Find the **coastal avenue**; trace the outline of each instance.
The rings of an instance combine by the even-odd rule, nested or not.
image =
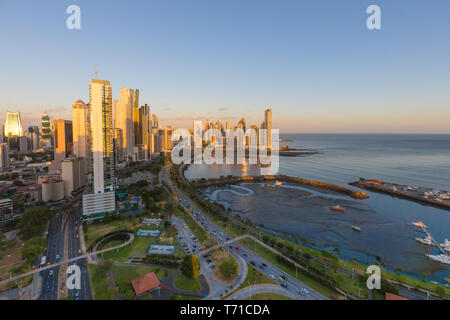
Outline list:
[[[234,252],[236,254],[247,262],[251,264],[262,273],[268,277],[275,280],[282,276],[285,278],[284,284],[288,286],[283,289],[291,295],[296,295],[299,299],[318,300],[326,300],[327,298],[307,286],[298,280],[282,271],[277,267],[271,264],[252,251],[247,248],[244,251],[231,248]],[[195,208],[191,200],[186,197],[171,180],[169,177],[169,172],[171,165],[163,167],[160,173],[160,181],[163,181],[169,185],[175,191],[179,198],[180,203],[192,217],[206,231],[216,240],[220,243],[231,240],[232,237],[226,233],[218,226],[214,223],[205,215]],[[303,295],[298,295],[298,292],[307,289],[307,294]],[[208,229],[203,226],[208,224]],[[193,208],[193,212],[189,211]]]

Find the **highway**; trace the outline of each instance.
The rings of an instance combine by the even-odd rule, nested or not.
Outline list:
[[[79,235],[79,228],[81,228],[80,218],[82,210],[78,205],[77,207],[73,208],[71,213],[68,219],[67,229],[68,241],[68,258],[73,259],[85,254],[81,249],[81,245]],[[77,300],[92,300],[93,298],[91,285],[88,270],[87,257],[77,260],[71,263],[80,266],[81,276],[81,285],[80,290],[74,289],[68,291],[68,295]]]
[[[49,265],[60,262],[60,260],[63,256],[64,238],[64,216],[60,211],[50,220],[47,237],[48,241],[48,245],[46,253],[46,265]],[[40,276],[42,277],[42,282],[41,293],[38,299],[41,300],[58,300],[58,276],[60,268],[59,266],[55,266],[54,268],[46,269],[40,272]]]
[[[326,300],[327,298],[307,286],[298,280],[282,271],[277,267],[269,263],[251,250],[240,245],[229,245],[228,248],[235,254],[247,262],[251,264],[262,273],[280,284],[287,296],[288,295],[297,295],[298,299],[307,300]],[[170,179],[169,172],[170,166],[162,167],[160,178],[168,184],[175,191],[179,198],[179,202],[194,219],[212,236],[220,243],[228,241],[233,238],[225,232],[194,206],[190,199],[187,198]],[[193,212],[189,212],[191,208]]]

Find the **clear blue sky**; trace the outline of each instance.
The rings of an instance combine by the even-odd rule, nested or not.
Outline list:
[[[149,103],[164,125],[189,126],[193,117],[236,121],[244,115],[249,123],[260,124],[264,108],[269,106],[273,109],[274,125],[284,132],[385,132],[450,133],[450,1],[446,0],[278,0],[162,0],[156,1],[58,0],[46,1],[0,0],[0,120],[3,122],[5,110],[21,110],[25,125],[36,124],[44,109],[53,117],[70,118],[71,104],[78,99],[88,100],[88,85],[97,63],[100,78],[111,80],[115,99],[121,86],[141,89],[141,104]],[[370,31],[366,28],[366,9],[371,3],[380,5],[382,12],[382,30]],[[66,8],[72,4],[80,5],[82,23],[80,31],[66,29]]]

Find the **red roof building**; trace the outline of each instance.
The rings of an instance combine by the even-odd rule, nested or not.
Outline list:
[[[139,278],[132,280],[131,282],[136,295],[137,296],[139,296],[160,286],[160,282],[154,272],[151,272]]]
[[[397,295],[386,292],[385,295],[385,300],[408,300],[408,299]]]

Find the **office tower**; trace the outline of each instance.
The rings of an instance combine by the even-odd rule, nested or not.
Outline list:
[[[113,140],[112,105],[112,89],[109,81],[105,80],[93,79],[90,83],[91,124],[91,145],[93,166],[94,194],[102,194],[106,191],[114,191],[114,163]]]
[[[23,154],[27,154],[28,152],[28,140],[26,136],[23,136],[19,137],[19,153]]]
[[[115,145],[114,143],[115,149],[115,161],[116,163],[120,163],[124,161],[125,159],[124,153],[122,147],[121,147],[123,144],[123,136],[122,129],[118,128],[114,128],[114,133]]]
[[[42,117],[42,130],[41,143],[45,144],[46,145],[50,144],[52,136],[52,133],[49,115],[45,114]]]
[[[1,199],[0,202],[0,226],[2,226],[9,221],[10,221],[18,217],[17,213],[15,216],[13,209],[13,203],[11,199]]]
[[[9,167],[9,147],[7,143],[0,143],[0,172],[2,172],[3,173],[8,171]]]
[[[121,149],[121,152],[123,156],[123,159],[119,158],[120,162],[124,160],[128,160],[132,155],[134,151],[135,141],[135,133],[133,115],[134,117],[134,108],[133,110],[135,94],[133,90],[125,88],[120,88],[120,98],[119,102],[115,106],[115,127],[121,130],[122,135],[121,139],[122,143],[117,145],[117,149]]]
[[[243,118],[238,122],[237,127],[238,129],[242,129],[245,133],[246,129],[246,122],[245,118]]]
[[[72,193],[77,191],[81,188],[86,185],[85,173],[86,169],[85,168],[85,159],[80,157],[71,157],[66,159],[61,162],[62,172],[62,179],[64,182],[64,191],[65,197],[72,197]]]
[[[144,158],[141,160],[148,160],[151,155],[152,149],[152,125],[150,115],[150,107],[146,104],[139,109],[139,116],[140,124],[139,129],[141,137],[141,142],[142,148],[144,152]]]
[[[139,128],[139,122],[140,124],[139,115],[139,91],[140,90],[136,89],[132,91],[132,96],[133,100],[132,104],[133,116],[134,136],[135,140],[133,145],[142,144],[142,140]]]
[[[85,171],[84,174],[91,171],[91,161],[90,136],[90,106],[86,104],[81,100],[77,100],[72,106],[72,119],[73,141],[73,150],[72,152],[75,157],[83,158]]]
[[[30,126],[28,130],[28,146],[30,151],[35,152],[40,148],[39,133],[39,128],[36,126]]]
[[[11,112],[7,111],[4,129],[4,137],[7,138],[13,137],[17,137],[17,138],[23,135],[22,129],[22,125],[21,121],[20,112]]]
[[[54,161],[55,169],[60,170],[61,166],[60,165],[61,161],[63,160],[71,154],[73,147],[73,136],[72,121],[65,120],[59,119],[55,119],[53,123],[54,129]]]
[[[231,127],[231,126],[229,121],[227,121],[226,124],[226,128],[227,130],[232,128]]]
[[[272,126],[272,110],[270,109],[266,109],[264,115],[264,129],[266,129],[267,139],[267,148],[270,149],[271,149],[272,143],[272,138],[271,134]]]

